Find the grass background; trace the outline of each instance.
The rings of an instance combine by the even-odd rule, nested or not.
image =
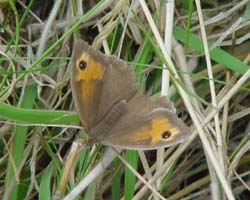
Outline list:
[[[50,199],[60,195],[68,194],[103,158],[104,145],[96,145],[75,151],[76,156],[70,171],[69,181],[60,192],[64,167],[68,160],[67,156],[72,147],[75,136],[81,135],[85,138],[85,133],[79,131],[79,119],[74,109],[69,81],[69,69],[67,65],[70,58],[74,37],[81,38],[105,52],[116,55],[127,61],[137,74],[140,90],[154,96],[162,91],[161,83],[167,77],[162,77],[162,67],[164,63],[170,70],[170,86],[167,91],[174,102],[179,115],[191,128],[190,140],[181,145],[168,148],[164,151],[151,151],[141,152],[124,150],[121,154],[134,169],[157,190],[158,194],[154,193],[140,181],[133,171],[117,157],[112,159],[110,164],[84,190],[78,199],[158,199],[162,198],[173,199],[223,199],[227,198],[248,199],[250,180],[249,156],[250,88],[249,76],[241,85],[238,81],[248,75],[249,63],[249,29],[250,3],[246,1],[201,1],[201,9],[204,19],[212,67],[213,77],[208,76],[209,66],[205,59],[203,36],[201,32],[201,27],[197,13],[199,1],[182,1],[176,2],[173,13],[174,19],[170,25],[173,29],[173,36],[176,41],[172,47],[172,61],[182,79],[177,82],[170,64],[159,46],[159,38],[155,37],[155,30],[164,38],[166,17],[165,1],[147,1],[146,5],[152,14],[149,16],[142,7],[144,1],[92,1],[88,2],[74,1],[46,1],[2,1],[0,6],[1,26],[0,107],[1,124],[0,129],[1,140],[0,145],[1,151],[0,169],[1,187],[0,194],[2,199]],[[213,160],[207,156],[208,149],[197,136],[197,127],[190,117],[190,109],[186,109],[181,95],[176,89],[176,85],[180,85],[189,97],[193,97],[200,106],[196,110],[201,118],[208,116],[212,108],[211,81],[214,85],[219,104],[235,85],[239,87],[221,109],[217,118],[210,121],[205,131],[206,140],[209,144],[214,155]],[[222,174],[233,195],[228,197],[214,167],[213,162],[218,163],[221,168]],[[157,29],[150,24],[147,17],[153,17]],[[184,75],[191,82],[186,82]],[[185,62],[184,69],[181,61]],[[217,121],[220,126],[216,128]]]

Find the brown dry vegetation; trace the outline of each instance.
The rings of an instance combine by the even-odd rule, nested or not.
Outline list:
[[[81,180],[85,185],[77,199],[186,199],[250,199],[250,138],[250,72],[249,68],[250,50],[250,0],[221,1],[176,1],[174,6],[172,1],[148,0],[130,1],[126,0],[88,1],[4,1],[0,2],[0,99],[0,154],[0,198],[5,200],[10,199],[56,199],[71,193]],[[141,152],[123,150],[118,158],[114,151],[105,155],[106,147],[99,144],[86,148],[78,148],[82,138],[87,135],[79,129],[79,118],[75,112],[71,92],[68,64],[74,43],[79,37],[107,54],[113,54],[128,62],[129,66],[136,71],[140,88],[149,95],[168,94],[174,103],[178,114],[190,128],[190,138],[182,144],[161,150]],[[170,76],[161,73],[164,63],[170,71]],[[166,9],[169,5],[174,7],[166,13]],[[177,79],[176,72],[181,77],[181,81]],[[61,178],[69,172],[65,180]],[[129,169],[131,165],[135,170]],[[162,82],[166,83],[161,87]]]

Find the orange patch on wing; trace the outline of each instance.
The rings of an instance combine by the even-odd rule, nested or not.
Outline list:
[[[95,89],[95,80],[101,80],[103,77],[104,71],[104,67],[102,67],[101,63],[98,62],[91,58],[89,54],[83,53],[80,58],[77,59],[75,65],[77,68],[75,78],[75,82],[84,81],[84,86],[81,91],[83,96],[86,99],[84,100],[89,100],[93,94],[93,93]],[[86,63],[86,68],[83,70],[79,69],[79,64],[81,61],[85,61]]]
[[[179,133],[179,129],[171,124],[167,118],[156,118],[158,119],[153,119],[151,122],[151,126],[150,128],[146,127],[143,127],[138,130],[133,134],[131,135],[135,141],[140,140],[144,140],[151,139],[151,144],[157,144],[159,141],[170,140],[177,134]],[[171,136],[169,138],[165,139],[161,136],[165,131],[169,131],[171,134]]]

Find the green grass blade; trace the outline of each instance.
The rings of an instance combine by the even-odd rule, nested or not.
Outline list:
[[[44,200],[49,199],[47,200],[51,199],[51,193],[50,188],[51,190],[50,182],[51,184],[51,178],[53,170],[53,165],[50,165],[45,171],[42,177],[40,185],[39,196],[39,200]]]
[[[28,130],[28,126],[16,126],[16,127],[13,138],[13,149],[12,153],[14,164],[15,162],[15,166],[17,169],[23,157],[23,154],[25,146],[26,135]],[[34,101],[36,97],[37,91],[37,87],[33,85],[34,86],[28,86],[25,91],[24,97],[22,102],[21,107],[25,108],[29,108],[33,106]],[[13,166],[11,162],[9,162],[8,165],[8,169],[5,181],[5,189],[7,189],[10,182],[14,178],[14,171]],[[10,198],[8,199],[13,200],[19,199],[18,198],[18,185],[15,185],[11,192]]]
[[[135,182],[136,178],[134,174],[133,173],[130,169],[126,167],[125,170],[125,179],[124,192],[125,200],[129,200],[133,197],[135,189]],[[137,151],[131,150],[127,150],[125,156],[128,163],[135,169],[137,169],[138,161],[138,155]]]
[[[113,173],[114,175],[112,183],[112,200],[116,200],[121,198],[120,197],[121,192],[120,194],[121,190],[120,192],[121,184],[121,170],[118,166],[120,165],[120,161],[119,159],[115,159],[113,163],[115,167],[114,167],[113,171],[114,171]]]
[[[79,118],[77,114],[72,112],[64,111],[52,111],[38,110],[32,109],[20,108],[6,104],[7,103],[0,102],[0,117],[21,123],[48,124],[67,124],[75,122],[79,120]]]
[[[246,72],[250,67],[250,66],[244,63],[238,59],[231,55],[225,51],[219,48],[215,48],[210,51],[210,53],[211,59],[223,65],[227,68],[232,70],[235,72],[242,74]],[[188,46],[193,49],[199,52],[204,53],[204,50],[202,40],[197,36],[191,33],[190,33],[188,42]],[[175,38],[184,43],[186,40],[186,32],[182,29],[178,27],[175,26],[174,29],[174,34]],[[208,45],[211,47],[211,44]]]

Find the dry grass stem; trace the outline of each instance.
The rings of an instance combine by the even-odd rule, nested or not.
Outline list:
[[[0,195],[3,200],[60,199],[131,199],[135,200],[146,199],[190,200],[195,199],[249,199],[250,125],[250,39],[249,0],[221,1],[202,1],[146,0],[54,1],[10,1],[1,1],[0,12],[0,150],[0,178],[1,182]],[[79,39],[83,39],[91,45],[107,55],[114,55],[127,62],[128,67],[135,71],[138,84],[138,93],[144,93],[153,100],[165,95],[173,102],[175,114],[189,127],[190,134],[187,140],[178,145],[151,151],[133,151],[108,148],[89,137],[80,123],[72,97],[70,74],[72,69],[68,64],[71,58],[72,50]],[[109,93],[95,96],[96,102]],[[133,122],[140,123],[143,116]],[[79,91],[80,97],[85,91]],[[111,93],[114,87],[109,87]],[[100,89],[100,94],[105,90]]]

